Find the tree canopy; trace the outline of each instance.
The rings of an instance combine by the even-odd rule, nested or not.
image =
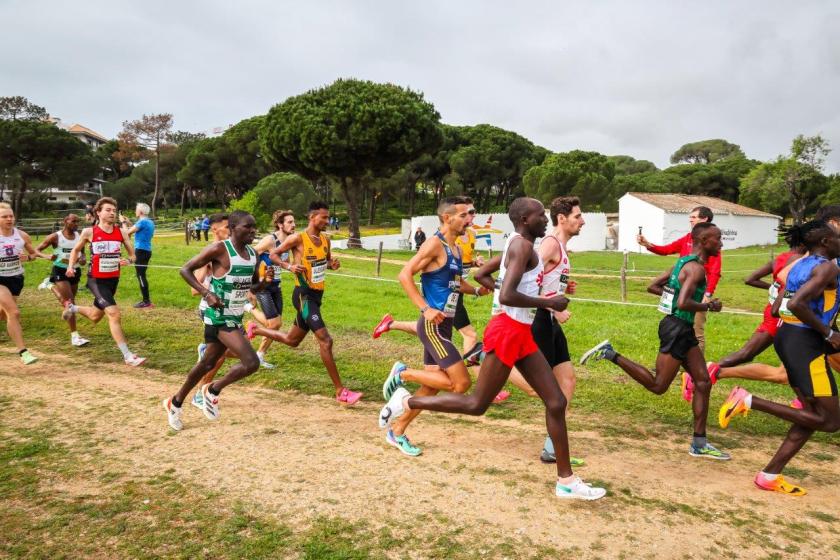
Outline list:
[[[745,158],[745,154],[737,144],[734,144],[722,139],[710,139],[689,143],[684,145],[671,155],[670,162],[673,164],[688,163],[701,164],[710,164],[728,158],[738,157]]]

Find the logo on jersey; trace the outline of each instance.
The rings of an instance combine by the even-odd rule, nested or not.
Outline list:
[[[13,256],[14,254],[14,245],[5,245],[4,247],[4,251],[6,256]]]

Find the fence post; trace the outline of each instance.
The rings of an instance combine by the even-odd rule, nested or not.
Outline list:
[[[189,221],[185,219],[184,223],[185,239],[186,245],[189,245],[190,239],[190,234]]]
[[[623,261],[620,273],[621,295],[621,300],[626,303],[627,300],[627,281],[626,277],[628,261],[628,251],[625,250],[623,253]]]
[[[381,240],[379,243],[377,260],[376,271],[376,276],[379,277],[380,275],[381,263],[383,248],[383,243]]]

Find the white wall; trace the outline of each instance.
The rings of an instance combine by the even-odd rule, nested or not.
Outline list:
[[[567,248],[571,251],[589,251],[605,249],[606,228],[606,216],[602,213],[583,213],[585,223],[579,236],[574,237]],[[490,233],[490,248],[495,251],[502,251],[505,241],[508,234],[513,231],[512,224],[507,214],[492,214],[492,220],[491,227],[495,230],[500,230],[500,233]],[[428,237],[434,234],[440,224],[437,216],[418,216],[411,219],[412,244],[414,233],[419,225]],[[473,224],[479,228],[485,225],[490,214],[477,214]],[[483,239],[479,239],[477,243],[477,249],[484,250],[488,249],[487,242]],[[549,231],[552,226],[549,218]]]
[[[639,227],[642,227],[642,232],[648,240],[655,244],[663,244],[664,214],[663,210],[630,195],[625,194],[619,201],[619,216],[618,247],[620,251],[639,252],[641,248],[636,241],[636,236],[639,231]]]

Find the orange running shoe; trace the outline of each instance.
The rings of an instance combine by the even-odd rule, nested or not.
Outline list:
[[[747,415],[749,408],[744,400],[751,394],[741,387],[735,386],[732,390],[720,409],[719,414],[719,423],[722,428],[726,428],[733,417],[740,415]]]
[[[682,372],[681,386],[682,398],[687,402],[691,402],[693,398],[694,386],[693,381],[691,377],[687,372]]]
[[[782,475],[778,475],[775,480],[767,480],[761,471],[756,476],[754,480],[755,485],[762,490],[772,491],[794,496],[804,496],[808,492],[800,486],[787,482]]]

